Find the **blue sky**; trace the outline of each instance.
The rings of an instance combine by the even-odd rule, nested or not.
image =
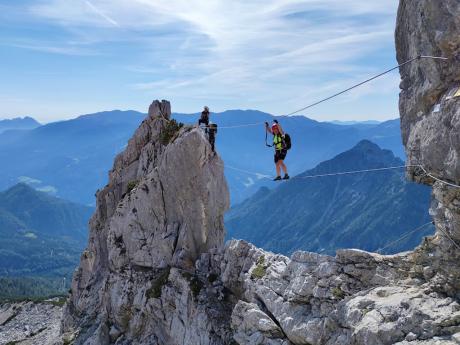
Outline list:
[[[398,1],[387,0],[99,0],[0,0],[0,118],[29,115],[46,122],[104,110],[119,109],[146,110],[153,99],[169,99],[175,112],[197,112],[206,104],[214,111],[233,109],[256,109],[275,114],[286,114],[395,65],[394,30]],[[389,119],[398,117],[398,71],[335,100],[309,110],[305,115],[318,120],[340,120]]]

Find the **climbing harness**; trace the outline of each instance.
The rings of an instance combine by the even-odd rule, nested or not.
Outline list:
[[[281,135],[279,134],[274,135],[273,144],[268,144],[268,140],[267,137],[268,133],[266,131],[266,135],[265,142],[267,147],[275,147],[276,150],[282,150],[283,148],[283,139]]]
[[[276,138],[281,138],[281,144],[284,146],[281,148],[277,148],[277,150],[285,149],[286,150],[290,150],[292,146],[291,136],[287,133],[283,133],[285,134],[283,136],[279,135],[275,135],[274,140],[274,141],[278,140],[280,140]],[[274,143],[270,145],[269,143],[268,145],[268,132],[266,129],[265,134],[265,145],[268,147],[274,147],[280,143],[278,142]],[[278,124],[278,120],[274,120],[276,124]],[[265,124],[268,125],[267,121]]]

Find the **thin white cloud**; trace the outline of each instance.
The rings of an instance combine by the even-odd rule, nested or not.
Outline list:
[[[0,43],[2,45],[18,48],[25,49],[47,53],[74,56],[89,56],[98,54],[96,51],[76,46],[68,45],[56,46],[48,45],[48,43],[30,42],[26,42],[22,43]]]
[[[113,25],[117,27],[120,27],[120,25],[113,19],[107,15],[94,5],[89,1],[87,0],[85,2],[88,7],[94,12],[100,16],[108,22]]]
[[[130,88],[160,97],[188,99],[192,100],[207,99],[214,100],[221,109],[240,101],[241,107],[252,107],[275,112],[281,109],[272,109],[282,98],[293,109],[303,106],[304,99],[319,98],[355,80],[362,75],[370,75],[382,69],[375,63],[361,63],[369,57],[382,50],[392,49],[393,33],[397,3],[393,0],[369,1],[365,0],[170,0],[41,0],[28,9],[33,16],[59,24],[70,32],[77,32],[75,40],[82,39],[97,47],[106,41],[122,40],[143,46],[145,51],[137,65],[129,64],[125,69],[133,71],[136,77],[128,84]],[[385,92],[394,93],[395,78],[382,82],[388,86],[373,84],[345,99]],[[47,51],[61,51],[46,46]]]
[[[36,188],[37,191],[39,191],[51,194],[57,194],[58,190],[56,187],[52,186],[43,186],[45,187]]]
[[[156,25],[152,25],[152,13],[144,6],[140,6],[135,1],[127,0],[38,0],[28,7],[28,13],[34,16],[54,21],[67,28],[78,27],[89,28],[96,34],[93,29],[110,28],[117,28],[124,25],[128,28],[143,28],[166,24],[158,20]]]
[[[17,178],[17,179],[19,183],[25,183],[30,185],[37,184],[41,184],[42,182],[42,181],[37,179],[26,176],[21,176]]]

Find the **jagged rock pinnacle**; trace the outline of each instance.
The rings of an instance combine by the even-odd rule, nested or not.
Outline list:
[[[80,327],[88,322],[101,325],[109,322],[125,332],[129,329],[126,319],[133,312],[134,299],[140,294],[147,299],[149,289],[155,289],[155,280],[173,268],[194,274],[195,262],[201,254],[223,245],[224,233],[223,216],[229,205],[229,193],[223,173],[223,162],[213,152],[201,129],[185,126],[165,145],[162,133],[168,129],[171,112],[169,101],[154,101],[149,109],[149,114],[130,140],[126,149],[116,157],[108,185],[97,193],[97,209],[90,223],[90,237],[88,247],[82,255],[80,267],[74,277],[64,327]],[[101,330],[98,334],[107,334]]]
[[[160,102],[161,101],[155,100],[157,101],[153,101],[151,105],[149,106],[148,115],[149,118],[162,117],[168,120],[171,118],[171,107],[169,102],[164,100]]]

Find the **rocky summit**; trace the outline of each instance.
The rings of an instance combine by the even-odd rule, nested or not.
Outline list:
[[[460,146],[458,133],[460,125],[460,97],[456,97],[460,83],[460,20],[460,3],[456,0],[401,0],[396,31],[398,58],[401,63],[419,55],[443,56],[450,60],[419,59],[401,68],[402,78],[400,104],[404,143],[411,168],[408,178],[433,186],[433,199],[430,211],[435,223],[436,234],[428,238],[414,251],[388,256],[356,250],[338,250],[335,257],[296,251],[290,258],[263,251],[244,241],[230,241],[224,245],[223,215],[229,206],[229,193],[223,173],[223,161],[213,153],[202,131],[192,127],[180,127],[170,120],[170,104],[165,101],[153,103],[146,118],[130,141],[125,151],[116,158],[108,185],[97,193],[97,209],[90,223],[90,240],[75,274],[56,343],[95,345],[99,344],[206,345],[235,344],[260,345],[379,345],[396,344],[401,345],[456,344],[460,343],[460,187]]]
[[[148,116],[136,132],[123,153],[116,157],[108,185],[97,193],[97,209],[90,222],[90,237],[88,247],[82,255],[80,266],[74,277],[71,296],[68,303],[63,324],[65,332],[76,338],[75,343],[97,344],[120,343],[179,343],[192,336],[200,339],[207,336],[203,329],[216,333],[217,338],[222,337],[212,310],[208,313],[193,301],[197,298],[202,279],[195,273],[195,262],[202,254],[220,246],[224,238],[223,214],[229,206],[229,194],[223,174],[223,163],[211,148],[201,129],[189,127],[179,128],[170,118],[170,103],[156,101],[150,107]],[[188,296],[191,290],[196,296]]]

